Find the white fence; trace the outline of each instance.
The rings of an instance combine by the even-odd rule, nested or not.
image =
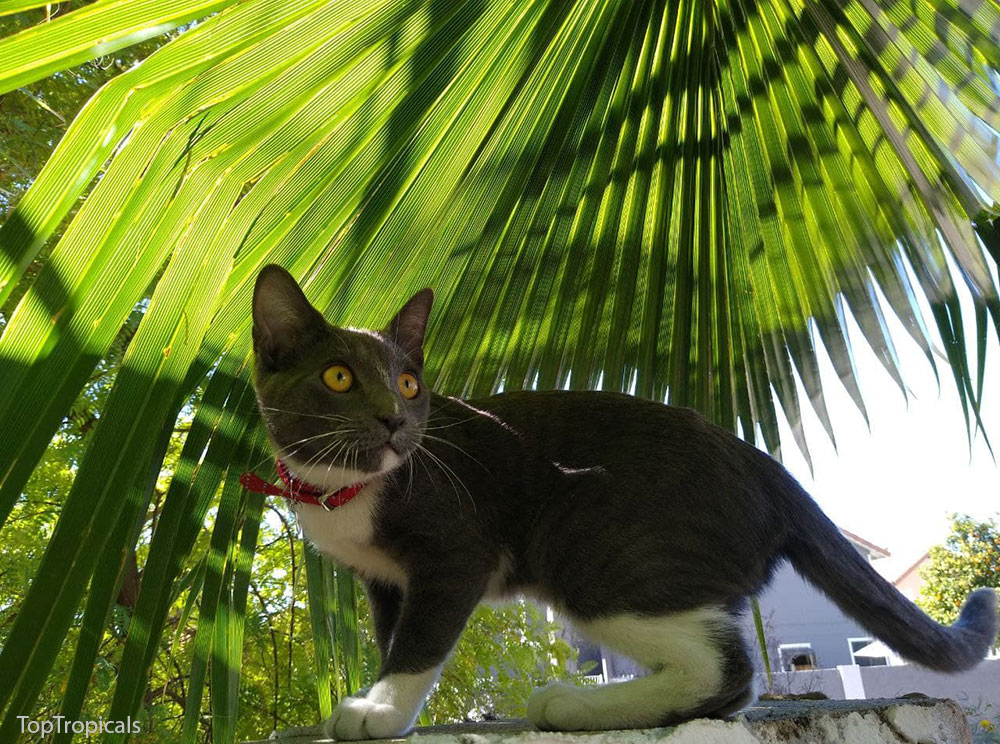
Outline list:
[[[934,672],[912,665],[863,667],[855,665],[826,669],[791,672],[775,672],[774,677],[774,692],[786,694],[800,694],[820,691],[832,699],[864,699],[898,697],[911,693],[922,693],[931,697],[954,699],[965,708],[978,710],[994,720],[1000,713],[1000,659],[986,659],[971,671],[957,674],[946,674]],[[762,693],[767,690],[767,681],[762,675],[757,688]]]

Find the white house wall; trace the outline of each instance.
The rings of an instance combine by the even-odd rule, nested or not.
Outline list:
[[[867,698],[897,697],[912,692],[919,692],[929,696],[955,699],[965,708],[980,708],[990,718],[995,718],[1000,709],[1000,660],[992,659],[982,662],[972,670],[957,674],[946,674],[930,671],[912,665],[889,667],[870,667],[860,668],[865,692]],[[985,710],[986,704],[990,704],[992,709]]]

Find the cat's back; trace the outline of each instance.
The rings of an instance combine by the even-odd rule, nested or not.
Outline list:
[[[545,391],[533,391],[523,390],[506,392],[467,401],[470,405],[495,413],[511,423],[531,424],[555,417],[559,419],[584,419],[595,423],[624,421],[634,423],[695,425],[699,422],[707,423],[706,419],[692,409],[666,405],[647,399],[616,392],[563,390]]]
[[[590,463],[603,461],[610,455],[617,458],[645,457],[654,454],[689,459],[693,454],[738,457],[753,456],[750,447],[730,433],[712,424],[696,411],[619,393],[599,391],[514,391],[469,401],[469,405],[488,411],[515,429],[530,442],[533,448],[567,465],[586,466]]]

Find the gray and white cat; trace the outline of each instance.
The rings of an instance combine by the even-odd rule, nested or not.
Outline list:
[[[369,593],[383,669],[366,695],[342,700],[325,727],[335,739],[364,739],[399,735],[407,732],[474,608],[482,600],[523,593],[552,605],[593,641],[633,658],[651,671],[647,677],[601,686],[547,685],[532,696],[527,717],[542,730],[592,730],[663,725],[699,716],[725,716],[753,700],[751,659],[739,630],[748,596],[764,587],[777,564],[786,559],[848,614],[904,657],[938,671],[968,670],[985,655],[997,634],[996,598],[991,589],[971,593],[956,624],[947,628],[931,620],[874,571],[779,463],[692,411],[618,394],[598,392],[513,392],[467,401],[438,396],[423,385],[423,339],[433,297],[428,289],[412,297],[382,332],[333,327],[314,309],[286,270],[268,265],[257,278],[253,303],[257,396],[273,447],[296,481],[324,493],[361,484],[352,500],[332,509],[306,503],[295,506],[305,535],[316,548],[358,573]]]

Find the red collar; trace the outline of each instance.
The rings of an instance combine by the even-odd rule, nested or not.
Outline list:
[[[281,496],[295,503],[304,503],[321,506],[328,511],[351,501],[363,489],[364,483],[357,483],[337,490],[329,494],[295,477],[280,459],[276,459],[277,472],[286,487],[282,488],[268,482],[252,472],[247,472],[241,475],[240,482],[244,487],[252,492],[275,496]]]

